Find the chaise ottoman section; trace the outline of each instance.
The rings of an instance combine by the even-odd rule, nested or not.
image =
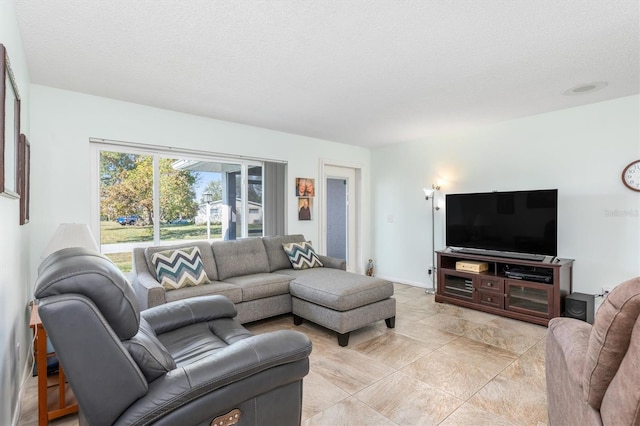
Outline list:
[[[292,296],[292,311],[295,323],[300,324],[303,318],[335,331],[338,335],[338,341],[341,346],[347,346],[350,332],[380,320],[385,320],[388,327],[393,328],[395,324],[395,314],[396,308],[395,299],[391,297],[394,290],[393,285],[390,281],[328,268],[313,268],[304,270],[279,270],[278,274],[286,274],[295,277],[290,286],[290,292]]]

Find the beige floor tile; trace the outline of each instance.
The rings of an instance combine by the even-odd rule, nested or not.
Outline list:
[[[303,386],[303,403],[302,420],[305,421],[349,396],[346,392],[333,384],[333,383],[314,371],[310,371],[308,375],[304,377]]]
[[[544,393],[546,393],[545,360],[544,353],[544,339],[526,352],[499,374],[510,380],[522,382],[529,385],[534,390]]]
[[[440,345],[417,340],[397,333],[389,333],[370,339],[351,348],[392,368],[399,369],[428,354],[440,347]]]
[[[414,300],[414,296],[409,293],[405,291],[404,292],[394,293],[393,297],[396,299],[396,303],[398,304],[413,305]]]
[[[526,426],[537,426],[541,424],[545,424],[548,420],[548,414],[546,408],[546,394],[533,389],[526,381],[513,381],[504,376],[499,375],[472,397],[469,399],[469,403],[484,410],[505,418],[517,425]]]
[[[439,329],[434,325],[428,323],[425,321],[417,321],[419,322],[406,321],[401,315],[396,321],[395,333],[400,334],[422,341],[439,346],[444,345],[460,337],[459,336]]]
[[[305,426],[350,426],[355,425],[380,426],[396,426],[396,424],[369,407],[354,397],[350,397],[341,401],[329,408],[307,420],[304,423]]]
[[[473,322],[472,322],[448,313],[439,313],[418,322],[427,324],[437,328],[438,329],[455,335],[462,336],[481,325]]]
[[[514,424],[503,418],[466,403],[464,404],[450,415],[444,422],[440,423],[440,426],[514,426]]]
[[[546,335],[540,340],[526,352],[522,356],[522,358],[539,360],[544,362],[546,354]]]
[[[541,339],[546,336],[547,331],[547,327],[527,322],[505,317],[492,316],[492,319],[486,324],[511,330],[534,338]]]
[[[393,284],[393,294],[396,294],[401,293],[408,290],[411,290],[414,286],[406,284],[394,283]]]
[[[400,319],[404,321],[410,322],[414,322],[422,320],[430,316],[435,315],[432,308],[426,306],[424,307],[419,307],[407,305],[406,303],[397,303],[396,308],[396,322]]]
[[[424,357],[423,357],[402,369],[402,372],[423,382],[437,389],[455,396],[464,400],[469,398],[495,377],[497,373],[474,363],[467,362],[462,358],[449,357],[441,351],[436,351]]]
[[[493,373],[497,374],[518,358],[517,354],[510,351],[463,337],[455,340],[439,349],[438,352],[443,354],[443,356],[469,364]]]
[[[464,401],[453,396],[437,390],[400,372],[398,372],[368,387],[354,396],[387,418],[400,425],[436,425],[442,421],[460,406]]]
[[[385,334],[393,334],[395,329],[388,328],[386,325],[386,321],[382,320],[356,330],[352,331],[350,335],[348,347],[352,347],[361,343]]]
[[[332,383],[348,393],[353,394],[383,378],[395,372],[395,369],[358,352],[350,349],[343,348],[341,352],[325,357],[315,358],[311,360],[311,370],[319,374]]]
[[[480,324],[479,326],[464,333],[465,337],[513,352],[521,355],[529,349],[541,339],[514,331],[510,329],[493,326],[484,324]]]
[[[426,307],[434,305],[434,296],[426,293],[424,288],[413,287],[411,289],[394,294],[394,298],[396,299],[397,303],[403,303],[410,306],[421,307]]]

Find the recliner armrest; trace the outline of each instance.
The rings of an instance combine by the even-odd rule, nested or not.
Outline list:
[[[549,322],[547,334],[547,339],[553,339],[562,353],[561,355],[565,360],[571,379],[582,389],[584,365],[592,326],[586,322],[571,318],[558,317],[553,319]]]
[[[302,378],[308,371],[308,359],[312,346],[310,340],[305,334],[291,330],[281,330],[250,337],[218,351],[213,355],[172,371],[150,384],[148,393],[133,404],[118,420],[117,424],[146,424],[151,423],[197,399],[206,399],[208,394],[225,389],[224,404],[232,407],[248,398],[247,394],[256,396],[264,392]],[[211,413],[211,406],[204,404],[192,404],[188,410],[189,420],[207,418]],[[285,365],[293,367],[280,370],[268,380],[261,380],[258,388],[251,380],[256,374]],[[231,386],[244,380],[249,380],[245,387],[235,388]]]
[[[310,355],[312,348],[311,340],[303,333],[292,330],[280,330],[249,337],[224,348],[208,358],[193,363],[184,367],[192,386],[197,387],[205,386],[213,390],[232,382],[238,381],[270,368],[304,359]]]
[[[156,334],[160,334],[196,323],[206,322],[220,318],[232,318],[236,316],[237,312],[234,304],[226,297],[219,295],[211,295],[209,296],[200,296],[171,302],[144,310],[140,314],[149,324]]]
[[[346,260],[327,256],[323,255],[318,255],[319,260],[322,262],[324,267],[326,267],[334,269],[346,270]]]

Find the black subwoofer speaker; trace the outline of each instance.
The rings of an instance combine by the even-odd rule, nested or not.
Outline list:
[[[593,325],[594,315],[594,295],[579,293],[572,293],[565,298],[565,311],[564,316],[585,321]]]

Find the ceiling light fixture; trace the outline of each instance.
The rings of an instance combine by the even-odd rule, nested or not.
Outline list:
[[[571,95],[581,95],[595,92],[602,89],[608,85],[608,83],[604,81],[600,81],[596,82],[588,83],[578,85],[564,91],[563,95],[573,96]]]

